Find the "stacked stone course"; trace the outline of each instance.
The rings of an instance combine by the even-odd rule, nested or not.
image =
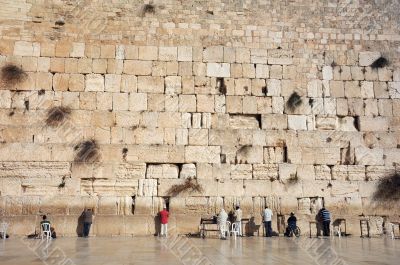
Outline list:
[[[11,223],[11,234],[27,234],[33,232],[40,214],[47,213],[61,235],[75,235],[78,218],[84,207],[94,207],[97,216],[93,231],[97,235],[139,235],[155,233],[156,213],[167,203],[171,211],[172,222],[181,233],[197,231],[201,216],[214,215],[223,207],[228,211],[240,203],[246,218],[254,216],[258,224],[261,220],[261,210],[269,204],[276,214],[298,213],[302,230],[307,232],[309,220],[313,220],[317,209],[323,204],[332,211],[333,217],[348,219],[348,232],[359,235],[358,215],[398,216],[398,200],[383,206],[372,199],[380,179],[398,172],[400,160],[400,67],[398,48],[400,38],[399,17],[381,18],[388,9],[371,11],[375,6],[356,4],[348,7],[355,15],[339,12],[343,6],[326,1],[315,3],[305,0],[288,3],[280,1],[210,1],[200,4],[195,1],[155,1],[155,14],[138,15],[144,1],[91,2],[83,9],[82,1],[75,4],[81,13],[66,1],[18,1],[1,1],[9,12],[0,12],[0,67],[11,63],[24,69],[27,79],[13,87],[3,83],[0,92],[0,216]],[[99,145],[100,161],[95,163],[76,163],[74,146],[87,139],[95,139]],[[48,109],[58,106],[70,107],[71,113],[65,122],[56,128],[45,126]],[[204,191],[183,192],[173,197],[169,191],[172,186],[184,183],[187,178],[196,178]],[[376,15],[375,26],[370,32],[366,30],[362,16],[370,11]],[[389,60],[389,65],[377,70],[370,65],[382,56]],[[298,106],[290,106],[289,99],[295,91],[300,97]],[[52,27],[61,16],[66,25]]]

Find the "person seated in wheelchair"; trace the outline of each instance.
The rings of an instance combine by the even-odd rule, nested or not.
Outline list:
[[[291,211],[290,216],[287,221],[288,225],[286,228],[285,236],[289,237],[293,236],[294,231],[296,230],[297,224],[297,218],[296,218],[294,213],[292,212]]]

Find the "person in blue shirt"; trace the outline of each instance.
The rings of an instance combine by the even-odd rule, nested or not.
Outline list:
[[[329,236],[330,234],[330,225],[331,219],[330,212],[324,207],[322,208],[321,208],[318,214],[319,219],[322,223],[323,235],[325,236]]]

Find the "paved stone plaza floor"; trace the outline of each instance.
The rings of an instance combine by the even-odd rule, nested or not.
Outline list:
[[[159,265],[184,264],[302,264],[399,264],[400,256],[400,240],[392,240],[387,238],[363,239],[356,237],[338,239],[316,238],[311,239],[304,237],[298,239],[278,238],[241,238],[222,241],[217,239],[200,239],[181,237],[177,238],[173,237],[159,239],[154,237],[137,237],[133,238],[114,237],[110,238],[59,238],[48,243],[44,241],[31,239],[9,239],[5,242],[0,242],[0,265],[39,264],[61,264],[65,265],[78,264],[91,264],[95,265],[104,264],[140,264]]]

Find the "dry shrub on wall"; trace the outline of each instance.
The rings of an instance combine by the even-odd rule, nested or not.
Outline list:
[[[396,173],[391,175],[390,175],[380,180],[378,185],[373,195],[373,199],[378,202],[400,201],[400,173]]]
[[[380,57],[371,64],[371,68],[375,69],[382,68],[388,65],[389,63],[389,62],[386,58],[382,57]]]
[[[141,16],[143,17],[147,15],[145,14],[155,14],[155,9],[156,9],[154,5],[152,4],[147,4],[143,5],[143,6],[141,10]]]
[[[68,107],[54,107],[50,109],[49,109],[47,113],[46,124],[47,125],[51,127],[56,127],[60,125],[68,118],[71,113],[71,109]]]
[[[204,189],[203,188],[197,181],[197,180],[191,178],[187,178],[183,184],[178,184],[171,186],[171,188],[166,192],[171,196],[176,196],[179,194],[183,192],[197,192],[202,193]]]
[[[82,142],[78,144],[74,147],[75,153],[75,157],[74,161],[80,163],[92,163],[97,162],[100,160],[101,156],[99,147],[97,143],[94,139],[90,139],[92,140],[87,140]]]
[[[13,64],[5,64],[1,69],[1,82],[2,86],[14,86],[26,80],[28,75],[27,75],[23,69]]]
[[[291,111],[293,112],[294,110],[302,104],[302,100],[300,96],[296,93],[298,92],[293,92],[289,98],[286,104],[287,108]]]

